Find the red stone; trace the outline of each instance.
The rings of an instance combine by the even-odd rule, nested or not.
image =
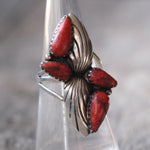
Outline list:
[[[51,46],[52,51],[55,56],[65,56],[68,52],[70,49],[71,45],[72,33],[71,21],[68,16],[67,19],[66,17],[62,23],[61,24],[59,28],[58,26],[58,30],[57,30],[53,40]]]
[[[89,80],[94,84],[104,88],[111,88],[116,86],[117,85],[117,81],[107,73],[101,69],[99,68],[95,68],[91,70],[90,69],[88,76]]]
[[[67,65],[55,62],[46,62],[48,63],[43,63],[41,66],[42,70],[43,69],[52,76],[53,76],[58,79],[64,81],[68,80],[69,79],[71,75],[71,71],[69,67]]]
[[[91,102],[90,109],[90,114],[91,128],[93,132],[96,132],[101,124],[107,112],[109,105],[109,97],[103,92],[97,92],[97,93],[93,95]]]

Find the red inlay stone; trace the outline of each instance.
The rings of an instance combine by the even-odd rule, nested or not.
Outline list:
[[[58,79],[64,81],[68,80],[69,79],[71,75],[71,71],[69,67],[67,65],[55,62],[46,62],[48,63],[43,63],[41,66],[42,70],[43,69],[52,76],[53,76]]]
[[[99,68],[95,68],[91,70],[90,70],[88,74],[88,77],[90,81],[96,85],[101,86],[99,87],[110,88],[115,87],[117,85],[117,81],[107,73]]]
[[[109,105],[109,97],[103,92],[97,92],[97,93],[93,95],[91,102],[90,109],[90,114],[91,128],[93,132],[96,132],[101,124],[107,112]]]
[[[51,47],[52,51],[55,56],[65,56],[68,52],[70,48],[71,44],[72,32],[71,21],[68,16],[67,18],[65,18],[63,22],[61,24],[56,33],[52,42]]]

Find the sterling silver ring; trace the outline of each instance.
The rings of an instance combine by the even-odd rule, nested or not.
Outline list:
[[[117,85],[117,81],[107,73],[100,67],[93,67],[93,59],[101,66],[101,62],[98,56],[93,52],[92,48],[92,44],[87,32],[84,26],[74,14],[68,14],[63,17],[58,24],[53,34],[50,44],[49,48],[49,52],[46,56],[44,61],[41,64],[41,70],[38,74],[38,85],[44,90],[48,93],[56,97],[65,103],[68,110],[68,115],[71,119],[75,128],[79,131],[85,136],[91,133],[96,132],[104,119],[108,109],[109,105],[109,97],[108,97],[111,93],[111,89]],[[50,81],[53,80],[58,80],[64,82],[64,96],[62,96],[48,88],[42,83],[45,81]]]

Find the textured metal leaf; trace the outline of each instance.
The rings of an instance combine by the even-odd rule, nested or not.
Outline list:
[[[89,93],[88,85],[86,81],[84,79],[80,78],[74,78],[65,84],[65,97],[66,103],[69,113],[70,118],[71,118],[73,123],[77,130],[81,132],[85,136],[89,134],[89,130],[87,124],[87,101]]]
[[[71,14],[69,16],[71,20],[73,29],[73,39],[74,43],[73,44],[73,50],[70,52],[69,57],[71,61],[73,70],[76,72],[82,72],[91,66],[93,53],[92,50],[92,45],[87,32],[85,28],[75,15]]]

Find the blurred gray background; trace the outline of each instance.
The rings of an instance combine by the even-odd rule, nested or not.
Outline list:
[[[80,0],[79,2],[83,21],[88,31],[93,44],[94,51],[99,55],[103,62],[104,69],[118,80],[118,87],[113,89],[113,93],[111,96],[111,106],[108,114],[109,116],[111,125],[117,141],[121,150],[149,150],[150,148],[150,92],[150,28],[150,0]],[[38,67],[42,56],[42,45],[43,41],[45,1],[35,0],[1,0],[0,3],[0,150],[34,150],[35,148],[36,125],[37,121],[38,101],[38,89],[35,76],[39,69]]]

